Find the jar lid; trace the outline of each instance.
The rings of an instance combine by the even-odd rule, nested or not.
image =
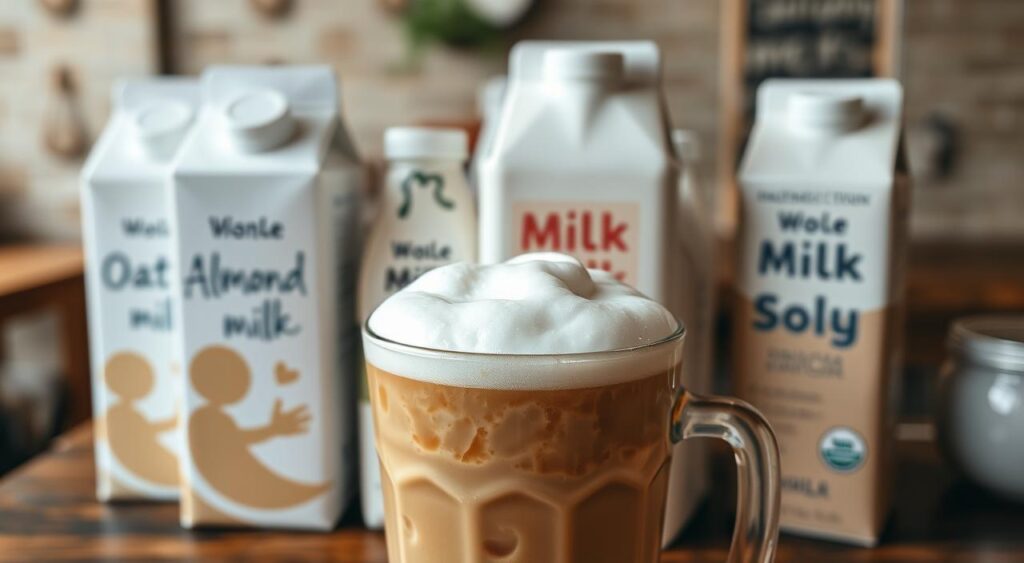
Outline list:
[[[949,346],[952,351],[961,355],[973,363],[1007,371],[1024,372],[1024,315],[983,315],[963,318],[955,321],[950,330]]]
[[[468,140],[465,131],[460,129],[421,127],[392,127],[385,130],[384,144],[385,156],[389,159],[446,159],[463,161],[467,158],[468,150]]]

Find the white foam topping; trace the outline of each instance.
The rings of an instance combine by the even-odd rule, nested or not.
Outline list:
[[[586,269],[578,260],[562,254],[540,253],[524,255],[504,263],[484,266],[460,263],[432,270],[384,302],[368,319],[369,330],[384,339],[409,346],[455,353],[446,355],[397,346],[371,338],[364,338],[367,359],[377,367],[402,376],[444,384],[485,388],[550,389],[591,386],[631,380],[671,368],[678,360],[678,345],[641,347],[662,341],[678,330],[677,320],[661,305],[602,271]],[[609,352],[587,356],[564,355]]]

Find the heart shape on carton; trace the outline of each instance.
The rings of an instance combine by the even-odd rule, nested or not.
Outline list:
[[[294,382],[298,380],[299,376],[298,370],[288,368],[284,362],[278,361],[275,365],[274,372],[275,378],[280,385],[286,385]]]

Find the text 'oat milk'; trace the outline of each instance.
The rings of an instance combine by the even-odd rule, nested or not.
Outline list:
[[[887,512],[895,395],[890,388],[901,366],[903,268],[909,192],[901,141],[902,90],[897,82],[883,79],[823,81],[771,80],[758,91],[756,122],[740,168],[741,212],[734,353],[738,394],[761,410],[777,432],[782,454],[782,527],[789,531],[865,544],[875,544]]]
[[[179,351],[185,379],[185,443],[181,518],[184,526],[233,525],[319,529],[331,529],[353,489],[350,479],[354,467],[353,396],[354,271],[358,253],[358,208],[362,171],[341,118],[335,76],[327,66],[291,67],[212,67],[202,77],[202,109],[196,126],[182,150],[174,172],[173,202],[181,318],[185,328]]]
[[[102,500],[139,499],[175,499],[178,495],[178,463],[181,367],[172,355],[173,334],[182,328],[172,309],[171,283],[175,272],[171,251],[171,231],[167,193],[172,161],[192,124],[199,97],[198,82],[187,79],[148,79],[121,82],[114,88],[112,116],[85,165],[82,176],[83,237],[86,255],[86,280],[96,446],[97,496]]]
[[[684,276],[707,276],[688,269],[682,255],[692,249],[679,243],[678,191],[681,169],[672,143],[662,91],[660,54],[654,42],[525,42],[516,45],[510,57],[509,77],[496,130],[485,144],[479,167],[480,262],[495,263],[526,252],[555,251],[573,255],[589,268],[602,269],[668,307],[687,324],[693,335],[711,328],[698,324],[692,295],[685,295]],[[676,446],[670,475],[664,538],[675,537],[707,488],[703,444],[686,443]],[[709,385],[708,363],[693,358],[704,339],[687,336],[687,360],[683,362],[683,383],[692,390],[705,393]]]

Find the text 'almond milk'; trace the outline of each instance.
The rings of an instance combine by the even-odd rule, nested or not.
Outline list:
[[[181,518],[184,526],[233,525],[319,529],[332,528],[350,494],[354,460],[353,405],[354,271],[358,253],[358,208],[362,171],[338,111],[339,103],[335,75],[325,66],[293,67],[213,67],[202,74],[203,106],[196,126],[181,153],[174,172],[173,203],[181,318],[185,328],[179,350],[185,384],[185,440]]]
[[[784,530],[869,545],[876,542],[887,513],[896,394],[892,390],[901,367],[902,296],[909,189],[901,143],[902,90],[892,79],[823,81],[771,80],[758,91],[756,122],[740,168],[741,213],[734,352],[738,394],[762,411],[776,431],[782,452],[782,526]]]
[[[672,142],[661,86],[661,56],[655,43],[646,41],[600,42],[562,42],[528,41],[517,44],[510,55],[509,77],[496,130],[485,142],[479,168],[480,262],[495,263],[526,252],[553,251],[572,255],[589,268],[604,270],[666,306],[686,323],[688,332],[682,384],[700,393],[709,390],[709,363],[697,357],[709,341],[710,327],[697,321],[699,309],[690,288],[707,281],[710,272],[689,267],[706,257],[690,259],[685,255],[703,242],[684,237],[682,245],[678,196],[681,168]],[[674,446],[664,534],[669,540],[679,532],[707,488],[703,444],[691,442]]]
[[[171,254],[171,230],[167,192],[173,158],[193,122],[199,95],[198,82],[187,79],[147,79],[121,82],[114,89],[112,117],[84,166],[82,177],[83,236],[86,255],[86,275],[96,448],[97,496],[102,500],[139,499],[175,499],[178,495],[178,467],[180,387],[181,367],[172,355],[173,334],[181,331],[181,324],[172,311],[171,283],[176,271]]]

